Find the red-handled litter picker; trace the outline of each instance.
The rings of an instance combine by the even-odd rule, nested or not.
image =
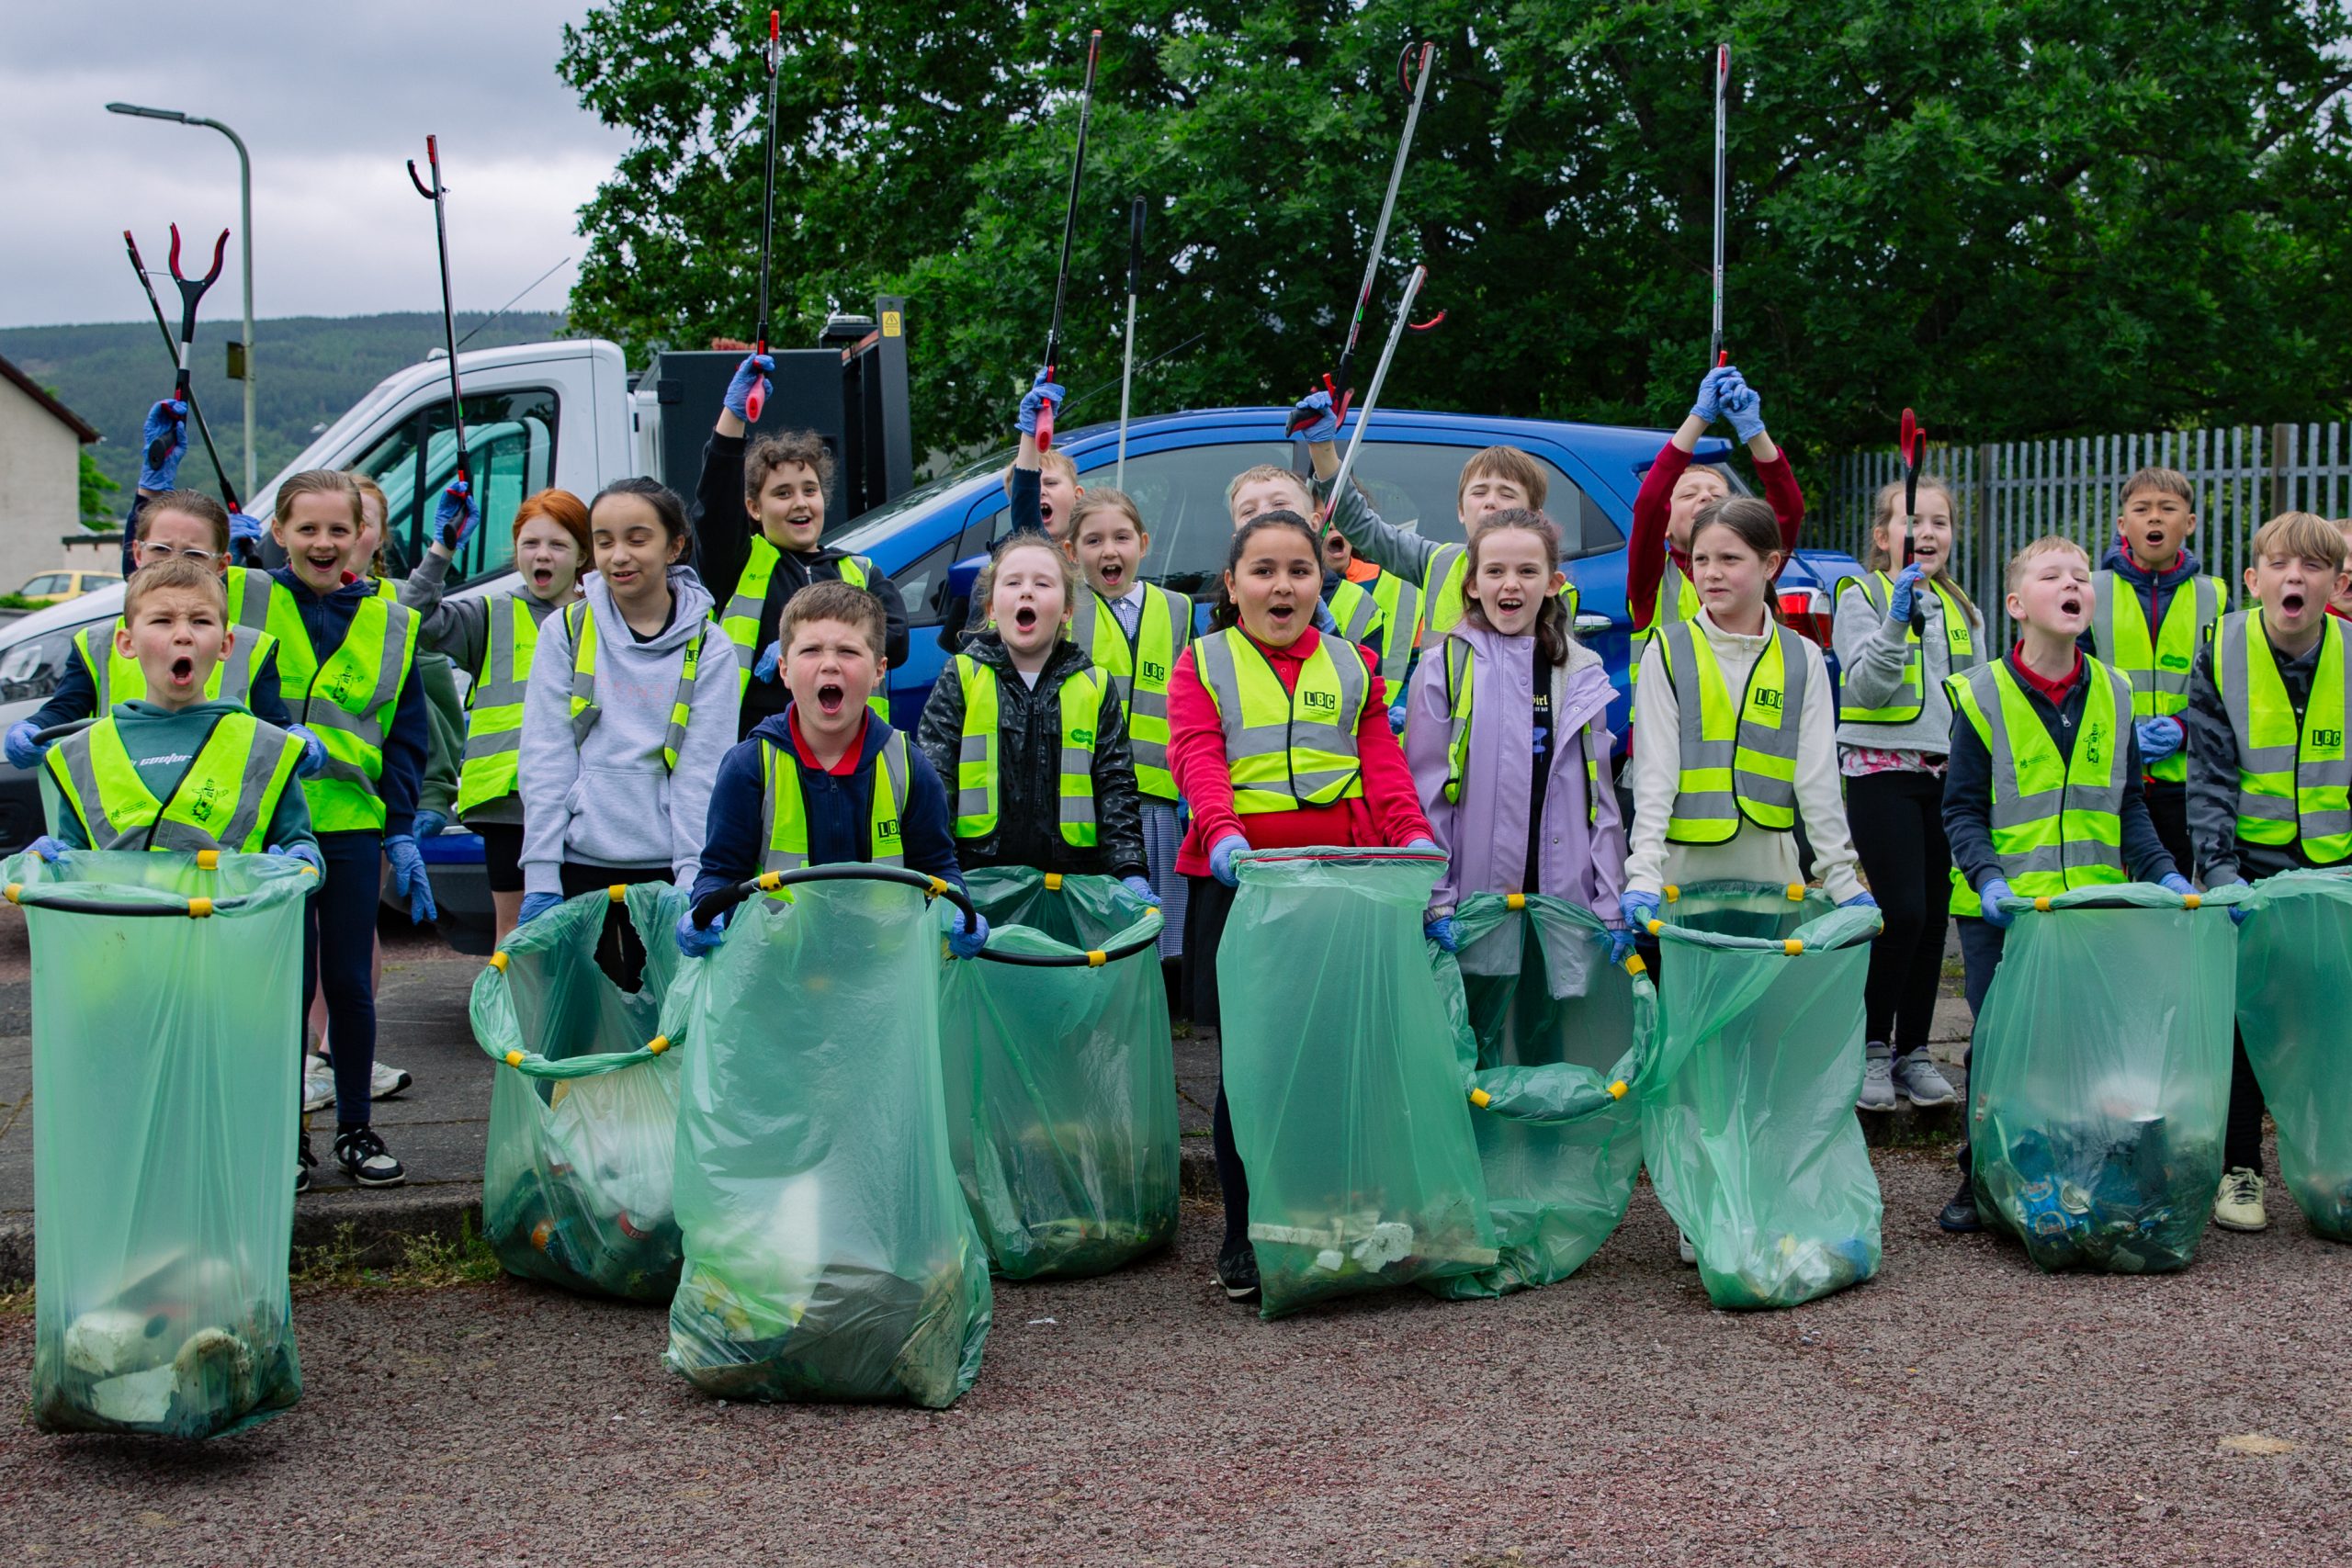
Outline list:
[[[1433,329],[1443,317],[1443,311],[1427,322],[1413,323],[1410,320],[1411,310],[1427,277],[1426,265],[1416,265],[1408,280],[1394,325],[1378,361],[1365,396],[1356,414],[1356,423],[1329,490],[1329,501],[1318,524],[1318,532],[1327,528],[1347,483],[1398,344],[1408,331],[1421,333]]]
[[[1336,372],[1323,377],[1323,389],[1330,394],[1333,417],[1344,423],[1352,395],[1352,359],[1373,294],[1379,263],[1433,65],[1435,43],[1424,42],[1407,46],[1399,61],[1399,81],[1411,94],[1411,102],[1373,236],[1367,265]],[[1294,434],[1312,420],[1312,414],[1295,414],[1286,434]],[[1442,319],[1443,312],[1416,330],[1425,330]]]
[[[769,83],[766,99],[765,166],[758,315],[755,354],[764,355],[768,353],[770,275],[772,255],[774,199],[775,178],[775,127],[780,57],[780,12],[771,10],[766,61]],[[746,397],[746,424],[757,424],[771,388],[764,376],[757,380]]]
[[[1905,497],[1903,531],[1900,556],[1903,569],[1914,565],[1918,473],[1923,463],[1926,434],[1916,420],[1914,411],[1906,406],[1902,414],[1899,437],[1899,447],[1904,477]],[[1914,626],[1924,626],[1925,615],[1916,601],[1910,619]]]
[[[1094,87],[1102,31],[1098,28],[1091,33],[1078,130],[1049,333],[1043,362],[1047,380],[1054,380],[1060,352],[1059,339],[1085,156],[1092,92]],[[1050,449],[1054,425],[1054,408],[1048,401],[1038,410],[1035,438],[1040,452]]]
[[[450,414],[454,437],[458,482],[469,484],[468,452],[462,416],[462,405],[447,240],[444,200],[447,193],[441,175],[436,136],[427,135],[427,160],[432,177],[430,185],[420,177],[413,159],[407,162],[408,172],[419,194],[434,204],[448,370]]]
[[[1143,197],[1136,197],[1131,205],[1127,304],[1117,457],[1114,488],[1123,491],[1134,369],[1135,334],[1139,293],[1147,204]]]
[[[209,429],[209,424],[190,384],[186,395],[188,407],[213,468],[223,502],[232,514],[243,511]],[[130,230],[123,232],[127,254],[149,303],[168,355],[176,361],[179,351]]]
[[[1714,160],[1711,364],[1720,367],[1727,363],[1727,351],[1724,344],[1724,302],[1726,169],[1726,100],[1729,68],[1729,49],[1726,43],[1719,45],[1714,83]]]
[[[183,306],[181,330],[177,344],[174,399],[186,403],[191,397],[190,356],[199,300],[220,275],[229,231],[225,228],[219,236],[209,270],[199,278],[190,279],[182,273],[180,261],[181,239],[175,223],[170,229],[169,269],[180,293]],[[159,468],[177,441],[167,434],[151,442],[146,459],[150,468]]]

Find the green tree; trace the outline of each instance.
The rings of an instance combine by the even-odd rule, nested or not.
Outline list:
[[[85,526],[95,531],[110,530],[120,524],[114,513],[114,506],[107,498],[120,491],[122,486],[103,472],[91,451],[85,447],[79,451],[78,486],[79,499],[79,519]]]
[[[1167,5],[1115,0],[1074,10],[946,5],[820,6],[797,0],[786,9],[775,314],[807,336],[827,308],[906,291],[921,440],[945,446],[1001,432],[1046,334],[1086,28],[1105,34],[1066,334],[1065,378],[1079,390],[1117,375],[1128,198],[1153,204],[1139,355],[1200,340],[1142,379],[1140,408],[1287,400],[1335,358],[1404,108],[1396,54],[1416,34],[1437,40],[1441,62],[1388,246],[1375,344],[1407,265],[1425,261],[1446,327],[1401,349],[1389,397],[1412,405],[1618,422],[1672,422],[1704,365],[1709,291],[1712,47],[1719,28],[1735,50],[1727,329],[1732,353],[1800,451],[1886,443],[1907,403],[1941,436],[1969,439],[2341,414],[2352,364],[2352,294],[2343,275],[2352,166],[2344,107],[2348,0],[2003,0],[1951,8],[1870,0],[1764,0],[1730,15],[1691,0],[1525,0],[1503,9],[1451,0]],[[757,16],[614,0],[567,34],[561,70],[590,107],[637,141],[582,217],[591,247],[571,302],[574,325],[639,344],[749,333],[755,311],[761,161]]]

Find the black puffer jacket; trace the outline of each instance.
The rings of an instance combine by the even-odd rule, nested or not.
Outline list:
[[[1106,682],[1095,730],[1092,778],[1099,842],[1090,850],[1066,844],[1059,832],[1060,687],[1068,677],[1087,669],[1087,657],[1071,642],[1058,642],[1033,690],[1014,670],[1000,637],[990,630],[970,637],[962,650],[996,672],[999,694],[999,822],[995,832],[978,839],[956,839],[957,858],[962,866],[1022,865],[1072,874],[1144,875],[1139,803],[1125,714],[1115,684]],[[961,683],[951,660],[925,705],[916,742],[946,786],[953,816],[965,709]]]

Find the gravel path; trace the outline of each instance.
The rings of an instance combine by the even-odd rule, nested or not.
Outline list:
[[[436,1291],[306,1291],[296,1304],[308,1393],[296,1411],[239,1438],[190,1448],[0,1430],[0,1537],[14,1560],[44,1562],[643,1563],[651,1561],[1018,1563],[1999,1563],[2342,1562],[2352,1551],[2352,1351],[2344,1290],[2352,1252],[2312,1239],[2292,1213],[2258,1238],[2212,1234],[2192,1271],[2157,1279],[2039,1276],[2014,1247],[1932,1230],[1949,1167],[1917,1155],[1880,1157],[1890,1209],[1885,1276],[1862,1289],[1781,1314],[1718,1314],[1670,1254],[1671,1228],[1644,1189],[1623,1231],[1573,1280],[1501,1303],[1451,1304],[1404,1295],[1267,1325],[1223,1303],[1205,1277],[1214,1214],[1188,1212],[1181,1254],[1100,1281],[1001,1288],[982,1380],[954,1411],[718,1404],[662,1370],[664,1315],[505,1282]],[[0,1316],[0,1382],[25,1387],[30,1316]]]

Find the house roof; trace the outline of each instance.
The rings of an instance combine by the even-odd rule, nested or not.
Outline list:
[[[0,356],[0,378],[15,385],[53,416],[74,432],[79,442],[85,445],[100,441],[101,434],[79,417],[4,356]]]

